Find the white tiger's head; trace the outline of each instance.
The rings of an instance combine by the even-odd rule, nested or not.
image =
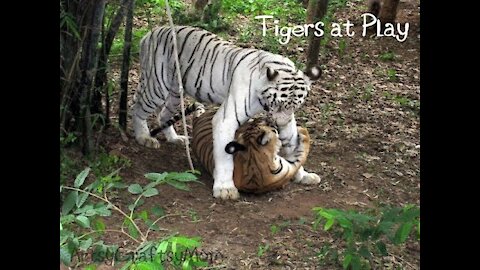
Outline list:
[[[320,67],[313,67],[303,72],[289,65],[282,66],[276,65],[273,67],[265,67],[265,75],[262,79],[264,84],[260,89],[261,104],[264,108],[264,110],[270,114],[275,114],[279,113],[286,114],[290,114],[299,109],[304,102],[310,90],[312,81],[319,79],[322,73]]]

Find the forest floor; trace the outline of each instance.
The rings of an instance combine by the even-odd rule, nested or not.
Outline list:
[[[410,22],[409,36],[404,43],[389,37],[378,38],[357,36],[346,39],[348,45],[341,51],[337,40],[332,38],[331,47],[320,59],[324,67],[323,77],[312,85],[312,89],[302,110],[296,113],[298,124],[307,127],[312,139],[312,147],[305,168],[320,175],[322,179],[320,185],[310,186],[291,184],[281,190],[261,195],[242,194],[238,201],[222,201],[212,197],[212,178],[203,171],[199,179],[203,184],[190,183],[191,192],[182,191],[166,185],[159,188],[161,194],[148,199],[143,207],[161,206],[171,217],[163,219],[158,226],[189,236],[200,236],[202,240],[202,250],[222,254],[211,264],[222,269],[341,269],[341,265],[332,262],[321,265],[317,255],[326,243],[333,247],[342,247],[342,242],[331,233],[313,229],[311,225],[314,220],[313,207],[363,210],[384,205],[403,206],[407,204],[420,205],[420,64],[419,1],[401,1],[397,18],[400,23]],[[125,184],[139,183],[143,185],[149,181],[143,175],[148,172],[183,171],[189,170],[184,146],[166,143],[160,134],[161,148],[153,150],[138,145],[130,135],[126,141],[112,128],[103,137],[101,144],[109,153],[125,157],[131,161],[131,166],[120,173]],[[400,246],[389,246],[389,256],[377,258],[375,269],[420,269],[420,249],[418,241],[410,241]],[[335,14],[337,21],[344,21],[353,18],[355,33],[361,33],[361,9],[353,4]],[[126,193],[116,198],[114,202],[125,208],[131,200]],[[136,89],[138,65],[132,68],[130,88]],[[104,239],[104,242],[125,244],[116,234]],[[181,126],[176,126],[177,132],[182,133]],[[196,169],[200,169],[200,165],[194,160]],[[115,219],[107,222],[115,225]]]

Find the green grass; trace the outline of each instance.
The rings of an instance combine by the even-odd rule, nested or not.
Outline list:
[[[396,58],[394,53],[390,51],[383,53],[378,56],[378,58],[382,61],[394,61]]]
[[[373,85],[369,84],[368,84],[364,87],[364,91],[361,97],[361,101],[362,100],[366,102],[371,100],[372,98],[373,92],[374,90]]]
[[[402,107],[406,109],[408,109],[416,113],[419,113],[420,109],[420,101],[418,100],[411,99],[407,97],[404,96],[394,95],[389,92],[385,91],[383,94],[387,99],[392,101],[396,103]]]
[[[398,81],[398,79],[397,74],[395,69],[387,69],[386,73],[389,80],[394,82]]]

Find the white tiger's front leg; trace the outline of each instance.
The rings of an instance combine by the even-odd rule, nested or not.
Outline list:
[[[290,115],[274,115],[275,121],[277,125],[279,133],[279,137],[282,142],[282,150],[285,156],[284,158],[288,160],[295,160],[295,150],[299,142],[298,132],[295,119],[293,113]],[[310,173],[304,170],[302,165],[297,172],[294,178],[294,182],[307,185],[316,184],[320,183],[321,179],[318,175],[314,173]]]
[[[233,168],[234,170],[233,155],[225,153],[225,147],[229,142],[233,141],[238,124],[235,117],[228,115],[224,117],[224,104],[223,104],[212,119],[213,137],[213,153],[215,165],[213,176],[214,180],[213,191],[213,195],[215,198],[228,199],[239,199],[239,193],[234,184],[233,177]]]

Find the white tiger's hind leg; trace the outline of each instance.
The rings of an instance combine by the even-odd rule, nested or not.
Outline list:
[[[145,146],[149,148],[153,148],[157,149],[161,146],[156,138],[151,137],[146,119],[150,113],[144,111],[141,106],[138,102],[134,105],[133,110],[132,123],[134,131],[135,139],[138,144]],[[142,115],[146,118],[141,118]]]

